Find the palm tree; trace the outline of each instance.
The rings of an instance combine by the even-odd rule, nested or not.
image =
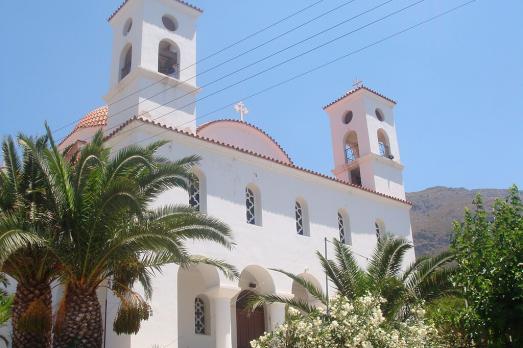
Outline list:
[[[0,288],[0,328],[4,327],[8,321],[11,317],[12,296],[11,298],[3,288],[7,287],[8,283],[7,279],[4,274],[0,273]],[[0,335],[0,341],[4,342],[5,346],[8,347],[9,343],[8,338],[3,335]]]
[[[335,239],[333,243],[335,251],[335,256],[334,260],[325,258],[319,251],[317,255],[324,271],[337,293],[349,299],[354,299],[369,293],[383,298],[387,301],[382,306],[383,314],[389,319],[397,319],[402,320],[408,317],[413,306],[421,301],[431,301],[454,292],[448,277],[454,268],[451,264],[452,256],[448,251],[433,257],[426,256],[419,258],[402,273],[402,267],[405,255],[413,246],[404,239],[387,236],[383,236],[379,240],[366,269],[360,268],[350,247]],[[307,314],[318,309],[305,300],[272,295],[253,295],[248,303],[252,309],[267,303],[283,303]],[[311,296],[324,306],[328,307],[328,299],[322,290],[317,288],[313,283],[297,275],[278,269],[272,269],[288,276],[308,291]]]
[[[45,245],[56,259],[60,269],[60,281],[64,287],[64,295],[59,307],[55,322],[53,346],[59,348],[80,345],[84,347],[100,347],[102,342],[102,327],[101,310],[96,293],[98,287],[107,286],[119,299],[121,304],[113,327],[119,333],[133,333],[138,331],[141,322],[149,317],[150,309],[147,301],[151,294],[151,276],[167,263],[176,263],[185,266],[195,263],[206,263],[218,266],[228,277],[236,277],[239,273],[231,266],[221,261],[191,256],[183,245],[188,240],[203,240],[212,241],[228,248],[232,246],[230,229],[226,225],[215,219],[199,213],[191,208],[182,206],[169,206],[153,209],[151,205],[160,194],[174,187],[186,188],[191,176],[191,167],[199,161],[195,155],[172,162],[157,155],[158,150],[166,142],[156,142],[144,147],[128,146],[110,156],[110,149],[103,146],[103,136],[101,132],[97,133],[92,142],[76,153],[66,150],[69,160],[59,151],[48,130],[49,147],[40,147],[29,138],[21,138],[22,145],[31,152],[42,176],[42,185],[48,198],[47,206],[50,225],[59,232],[52,242]],[[138,281],[145,290],[144,298],[134,291],[133,286]]]
[[[24,150],[20,159],[13,139],[9,137],[2,143],[2,149],[5,166],[0,172],[0,251],[0,269],[16,280],[17,284],[12,309],[13,347],[29,347],[46,348],[51,346],[51,319],[52,315],[51,300],[51,283],[57,276],[57,270],[56,263],[42,242],[52,237],[48,223],[47,214],[44,213],[47,199],[40,186],[42,176],[37,167],[31,151]],[[46,137],[33,140],[35,148],[41,148],[46,146]]]

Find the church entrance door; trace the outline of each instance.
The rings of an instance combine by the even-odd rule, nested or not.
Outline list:
[[[237,348],[251,348],[250,341],[258,338],[264,334],[265,330],[265,315],[263,307],[257,308],[256,311],[252,312],[246,308],[247,299],[253,292],[247,291],[242,291],[238,297],[236,304],[237,341]]]

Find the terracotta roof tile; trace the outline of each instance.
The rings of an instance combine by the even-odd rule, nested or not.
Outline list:
[[[317,172],[289,163],[284,162],[255,152],[209,138],[203,137],[193,133],[177,129],[142,117],[133,116],[135,117],[129,119],[104,138],[108,140],[116,135],[131,123],[134,121],[138,121],[160,127],[166,131],[170,131],[200,140],[210,143],[225,147],[260,158],[297,170],[335,182],[361,190],[408,205],[412,205],[411,202],[378,192],[368,188],[352,184],[346,181]]]
[[[362,85],[362,86],[357,87],[349,91],[342,96],[338,98],[330,103],[324,106],[323,109],[325,109],[331,106],[345,98],[351,95],[360,90],[366,90],[382,98],[395,104],[396,104],[396,101],[385,96],[374,90]]]
[[[93,110],[84,116],[76,125],[73,132],[81,128],[99,127],[103,127],[107,124],[108,114],[108,106],[104,106]]]
[[[203,12],[203,10],[182,0],[172,0],[189,7],[201,13]],[[127,4],[129,0],[125,0],[113,13],[108,19],[109,22],[123,7]]]
[[[79,122],[75,125],[74,129],[65,137],[61,141],[59,145],[63,144],[66,140],[70,138],[76,131],[82,128],[100,127],[104,127],[107,123],[108,115],[108,106],[103,106],[93,110],[82,117]]]

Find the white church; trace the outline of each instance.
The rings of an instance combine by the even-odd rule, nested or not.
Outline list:
[[[183,348],[248,348],[251,341],[284,321],[284,305],[274,304],[261,308],[248,317],[243,310],[245,295],[251,292],[293,296],[309,300],[306,292],[290,279],[269,269],[276,268],[299,274],[324,289],[326,280],[314,252],[324,249],[324,240],[338,238],[351,245],[364,265],[376,244],[377,236],[385,232],[412,240],[410,217],[411,205],[405,199],[402,171],[394,114],[394,101],[362,85],[356,87],[323,107],[330,126],[334,164],[331,177],[297,166],[277,141],[261,129],[242,120],[224,119],[198,125],[195,104],[199,88],[197,82],[196,22],[203,11],[181,0],[126,0],[109,19],[113,32],[113,49],[109,92],[104,97],[107,105],[86,114],[60,146],[83,145],[101,128],[107,136],[107,145],[116,149],[131,144],[143,144],[161,139],[171,142],[162,148],[162,155],[173,160],[195,154],[203,158],[195,172],[198,180],[193,183],[189,194],[176,190],[162,196],[158,205],[181,203],[189,204],[204,213],[220,218],[232,228],[236,246],[231,250],[201,242],[189,245],[192,253],[222,259],[236,266],[241,273],[239,281],[231,281],[209,265],[183,269],[171,264],[155,279],[152,302],[153,314],[136,336],[119,336],[111,331],[117,304],[115,298],[107,298],[106,348],[130,348],[174,347]],[[101,293],[101,302],[106,303],[105,294]],[[408,260],[415,259],[412,251]]]

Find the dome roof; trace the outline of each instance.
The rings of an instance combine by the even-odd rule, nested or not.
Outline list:
[[[197,135],[202,137],[207,138],[229,145],[256,153],[288,164],[292,164],[290,157],[276,141],[264,131],[257,127],[243,121],[227,119],[210,122],[202,125],[197,130]]]
[[[85,115],[76,125],[73,132],[81,128],[103,127],[107,124],[108,114],[108,106],[104,106],[93,110]]]

